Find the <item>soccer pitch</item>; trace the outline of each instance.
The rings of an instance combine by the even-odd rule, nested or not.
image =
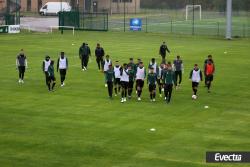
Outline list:
[[[250,151],[250,116],[249,65],[250,39],[236,39],[229,41],[220,38],[142,33],[94,32],[77,32],[73,37],[71,30],[62,34],[38,34],[0,35],[0,54],[1,70],[0,81],[1,85],[0,94],[0,167],[35,167],[44,166],[53,167],[57,166],[64,167],[92,166],[101,167],[174,167],[235,166],[232,164],[206,164],[205,159],[205,151]],[[146,66],[151,58],[156,57],[159,64],[158,50],[162,41],[166,41],[172,52],[168,60],[173,60],[178,53],[184,61],[185,72],[181,89],[173,92],[173,98],[170,104],[166,104],[158,95],[155,103],[149,102],[149,95],[147,86],[143,87],[142,102],[136,102],[134,90],[132,99],[124,104],[120,104],[120,97],[116,97],[112,100],[109,99],[107,90],[104,86],[104,80],[103,73],[98,72],[93,51],[97,42],[102,45],[113,61],[128,62],[129,57],[141,58]],[[198,91],[199,98],[194,102],[191,98],[192,92],[190,83],[188,79],[189,73],[196,62],[203,68],[203,63],[208,54],[212,54],[216,65],[216,73],[212,88],[212,93],[208,94],[202,82]],[[56,61],[60,51],[64,51],[69,59],[69,69],[66,80],[66,87],[60,88],[59,73],[56,74],[57,82],[55,92],[48,92],[41,66],[46,54]],[[28,68],[25,74],[25,82],[22,86],[18,84],[18,74],[15,68],[15,60],[17,54],[22,47],[25,51],[28,59]],[[78,50],[82,42],[87,42],[91,48],[92,56],[87,73],[81,71]],[[250,165],[241,163],[241,167]],[[157,129],[152,132],[150,128]],[[206,110],[204,106],[210,106]]]

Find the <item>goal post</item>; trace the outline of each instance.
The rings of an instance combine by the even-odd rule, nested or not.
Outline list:
[[[192,9],[199,8],[199,18],[201,21],[202,15],[201,13],[202,11],[201,5],[186,5],[186,22],[188,20],[189,10],[190,7]]]
[[[75,34],[75,27],[73,26],[50,26],[50,32],[53,33],[53,29],[58,29],[63,28],[68,29],[72,29],[72,32],[74,36]]]

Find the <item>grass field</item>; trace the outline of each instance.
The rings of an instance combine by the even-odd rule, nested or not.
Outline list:
[[[218,38],[191,36],[176,36],[160,34],[141,33],[79,32],[73,37],[69,31],[63,35],[57,34],[34,34],[0,35],[0,81],[1,85],[0,94],[0,167],[7,167],[86,167],[186,167],[215,167],[222,166],[229,167],[234,166],[229,164],[205,164],[205,151],[250,151],[250,117],[249,66],[250,62],[249,58],[250,44],[249,39],[236,39],[229,41]],[[88,72],[82,72],[80,68],[80,62],[78,58],[78,49],[83,41],[87,41],[93,50],[96,43],[100,42],[113,61],[118,60],[122,62],[127,62],[129,57],[140,58],[147,64],[152,57],[156,57],[159,63],[158,47],[165,39],[173,53],[169,59],[173,60],[175,54],[180,54],[184,61],[185,70],[183,83],[181,89],[173,92],[173,98],[171,104],[167,105],[161,98],[157,98],[157,102],[152,104],[149,100],[147,87],[144,88],[142,102],[137,102],[135,98],[122,105],[118,96],[110,101],[107,96],[107,91],[104,87],[103,74],[97,71],[96,63],[93,56]],[[60,51],[65,51],[69,59],[69,69],[66,81],[66,86],[62,88],[57,84],[55,92],[49,93],[45,85],[45,80],[40,66],[46,53],[56,60]],[[217,69],[211,95],[206,90],[201,83],[198,93],[199,97],[197,101],[191,100],[191,87],[188,75],[194,63],[201,65],[208,54],[213,54]],[[15,69],[15,61],[16,55],[21,48],[24,48],[28,58],[29,67],[26,73],[25,82],[22,86],[17,83],[18,75]],[[149,128],[155,128],[156,132],[151,132]],[[249,164],[237,165],[243,167],[249,166]],[[205,105],[209,105],[209,109],[204,109]],[[60,76],[56,74],[58,82]]]

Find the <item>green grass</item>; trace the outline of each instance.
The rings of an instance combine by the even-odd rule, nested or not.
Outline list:
[[[74,37],[69,30],[64,35],[56,34],[48,35],[42,34],[0,35],[0,54],[1,70],[0,81],[1,85],[0,94],[0,167],[37,167],[41,166],[52,167],[58,166],[63,167],[93,166],[114,167],[178,167],[182,166],[189,167],[214,167],[222,166],[229,167],[234,166],[229,164],[205,164],[205,151],[250,151],[250,123],[249,60],[250,43],[249,39],[235,39],[229,42],[223,39],[194,36],[178,36],[159,34],[139,33],[89,32],[77,32]],[[159,63],[158,46],[166,39],[172,52],[171,61],[176,54],[180,54],[184,61],[185,70],[183,83],[181,89],[173,92],[172,103],[168,105],[159,97],[156,103],[149,102],[147,85],[143,91],[143,102],[137,102],[135,98],[122,105],[118,96],[111,101],[107,97],[107,91],[104,87],[103,74],[98,71],[93,56],[88,72],[81,72],[80,67],[80,62],[78,58],[78,48],[83,41],[87,41],[93,50],[96,43],[100,42],[113,61],[118,60],[122,62],[127,62],[129,57],[140,58],[147,64],[152,57],[156,57]],[[49,93],[46,88],[44,76],[41,70],[41,64],[46,53],[56,60],[60,51],[65,51],[68,56],[70,65],[64,89],[59,86],[59,81],[55,93]],[[208,54],[212,54],[216,63],[217,68],[211,94],[208,94],[201,83],[199,90],[199,99],[195,101],[191,100],[191,86],[187,76],[194,63],[201,65]],[[23,47],[28,57],[29,68],[26,73],[24,85],[17,84],[17,72],[14,65],[16,54]],[[150,132],[149,128],[155,128],[156,132]],[[205,105],[209,105],[209,109],[204,109]],[[247,166],[250,164],[243,164],[239,167]],[[56,74],[58,82],[60,75]],[[224,54],[225,50],[229,54]]]

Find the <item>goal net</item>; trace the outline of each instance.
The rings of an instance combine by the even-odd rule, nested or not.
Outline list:
[[[192,15],[192,12],[197,9],[199,10],[199,18],[201,21],[202,15],[201,13],[202,11],[201,5],[186,5],[186,20],[188,20],[189,15]]]

